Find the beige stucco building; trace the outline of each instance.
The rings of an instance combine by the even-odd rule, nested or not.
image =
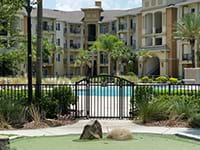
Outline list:
[[[43,64],[43,70],[44,74],[49,75],[58,75],[62,76],[65,75],[69,76],[86,75],[96,75],[104,73],[109,74],[115,74],[115,68],[112,63],[110,58],[106,55],[102,53],[97,53],[92,56],[92,67],[86,72],[86,68],[81,68],[80,65],[75,64],[76,58],[78,54],[81,49],[88,49],[98,37],[99,35],[104,34],[112,34],[116,35],[134,50],[138,48],[138,35],[137,14],[140,12],[141,8],[132,9],[128,10],[103,10],[102,5],[100,1],[95,1],[95,6],[87,8],[82,8],[81,11],[72,11],[72,12],[44,9],[43,12],[43,33],[45,37],[48,37],[49,41],[53,42],[64,50],[64,53],[56,53],[53,59],[49,57],[49,60]],[[36,30],[37,18],[36,9],[34,9],[32,13],[32,30],[33,34],[36,34]],[[122,64],[120,69],[120,73],[125,73],[126,64]]]
[[[186,14],[191,13],[200,13],[200,0],[142,0],[142,7],[126,10],[104,10],[102,7],[101,1],[95,1],[94,6],[87,8],[83,8],[79,11],[64,11],[44,9],[43,12],[43,35],[48,38],[49,41],[54,43],[63,49],[62,53],[59,52],[54,54],[53,57],[43,62],[43,71],[44,75],[74,76],[81,75],[98,75],[103,73],[110,74],[115,74],[116,72],[115,67],[112,62],[111,58],[102,53],[97,53],[91,56],[92,58],[92,65],[88,73],[87,69],[75,64],[76,58],[81,49],[88,49],[98,37],[100,34],[113,34],[119,37],[126,45],[131,47],[133,52],[137,53],[138,51],[147,50],[151,53],[151,57],[139,59],[138,66],[138,76],[157,76],[161,75],[177,77],[183,77],[185,67],[191,67],[191,49],[189,45],[186,41],[177,41],[172,37],[175,30],[175,23]],[[37,13],[36,9],[33,9],[32,14],[32,33],[36,35]],[[126,63],[120,65],[120,74],[126,73]],[[26,17],[24,17],[24,26],[21,21],[20,25],[26,34]],[[196,49],[200,46],[197,41]],[[23,18],[21,13],[20,22]],[[198,63],[196,59],[196,66]]]

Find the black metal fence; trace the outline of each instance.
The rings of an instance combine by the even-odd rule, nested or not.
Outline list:
[[[63,107],[64,103],[70,100],[67,109],[69,110],[66,112],[75,117],[100,118],[129,118],[134,116],[136,100],[145,95],[153,97],[169,95],[174,96],[189,96],[193,98],[200,98],[200,85],[196,84],[195,85],[191,84],[153,84],[149,85],[145,84],[135,84],[131,82],[121,78],[117,77],[105,76],[97,77],[87,78],[80,81],[74,84],[42,84],[42,96],[45,96],[52,100],[55,99],[60,99],[60,109],[64,112],[66,111],[62,110],[67,108]],[[15,100],[23,99],[23,101],[27,101],[28,91],[28,86],[25,84],[2,84],[0,87],[0,100],[6,100],[11,97]],[[35,85],[33,85],[33,95],[34,93]],[[65,92],[67,87],[68,93]],[[69,92],[70,89],[71,95]]]

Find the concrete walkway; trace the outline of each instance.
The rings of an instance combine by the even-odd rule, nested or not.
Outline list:
[[[150,127],[134,124],[132,121],[128,120],[99,120],[102,126],[104,134],[110,131],[114,128],[126,128],[130,130],[131,132],[136,133],[147,133],[166,134],[175,134],[181,136],[190,138],[195,139],[200,141],[200,129],[180,128],[160,127]],[[25,136],[33,137],[36,136],[57,136],[73,134],[79,134],[82,132],[84,125],[85,125],[91,120],[81,120],[74,124],[58,127],[49,128],[41,129],[37,129],[17,130],[0,130],[0,134],[13,134],[18,136],[16,137]]]

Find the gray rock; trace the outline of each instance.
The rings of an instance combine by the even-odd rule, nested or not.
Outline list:
[[[0,135],[0,150],[9,150],[9,138],[7,137],[1,137]]]
[[[100,124],[98,120],[93,121],[90,122],[86,125],[85,125],[82,133],[80,137],[80,139],[85,139],[90,140],[95,139],[99,139],[103,137],[101,124]]]

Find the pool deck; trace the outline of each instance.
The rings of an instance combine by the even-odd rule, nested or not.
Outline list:
[[[193,139],[200,141],[200,129],[184,128],[164,127],[152,127],[140,125],[136,124],[129,120],[99,120],[102,126],[104,134],[110,131],[115,128],[125,128],[130,130],[131,132],[136,133],[146,133],[165,134],[172,134]],[[19,137],[27,136],[29,137],[42,136],[58,136],[74,134],[79,134],[82,132],[84,125],[85,125],[91,120],[79,120],[76,124],[67,125],[59,127],[46,128],[42,129],[37,129],[17,130],[0,130],[0,134],[13,134],[17,136],[10,137],[12,138],[11,139]]]

